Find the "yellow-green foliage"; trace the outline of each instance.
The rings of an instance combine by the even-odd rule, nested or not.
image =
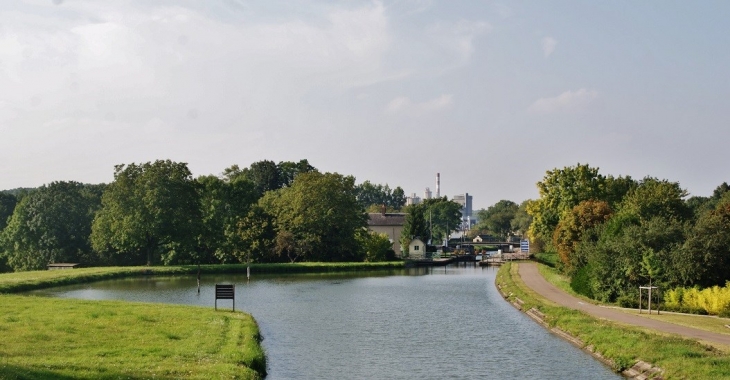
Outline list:
[[[665,305],[670,308],[694,310],[702,310],[711,315],[718,315],[730,311],[730,281],[723,287],[715,286],[701,290],[695,287],[691,288],[676,288],[665,293],[664,297]]]

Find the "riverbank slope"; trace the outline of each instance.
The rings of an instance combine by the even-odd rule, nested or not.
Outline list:
[[[4,338],[0,342],[0,378],[15,379],[49,378],[72,379],[170,378],[204,379],[219,378],[262,379],[266,373],[266,363],[258,327],[250,314],[188,306],[120,302],[116,301],[91,301],[10,295],[0,295],[0,332]]]
[[[543,297],[524,284],[519,275],[518,268],[520,264],[506,264],[500,268],[496,282],[500,290],[507,299],[522,310],[530,313],[534,318],[544,322],[547,327],[569,339],[575,344],[596,356],[602,358],[618,372],[628,371],[638,363],[650,363],[662,372],[652,374],[665,379],[684,378],[730,379],[730,358],[725,351],[687,339],[675,336],[663,335],[636,327],[629,326],[593,317],[583,312],[560,306]]]

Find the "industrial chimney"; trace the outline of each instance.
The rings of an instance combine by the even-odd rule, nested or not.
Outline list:
[[[440,173],[437,173],[436,180],[436,198],[440,198]]]

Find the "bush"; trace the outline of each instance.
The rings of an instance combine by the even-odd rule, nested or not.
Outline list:
[[[668,309],[685,312],[725,316],[730,316],[730,282],[724,287],[715,286],[701,290],[697,287],[687,288],[678,288],[667,291],[664,296],[664,301]]]
[[[593,299],[593,293],[591,285],[590,268],[587,266],[578,270],[573,276],[571,280],[570,287],[577,293]]]
[[[616,299],[616,303],[621,307],[628,308],[638,308],[638,298],[634,296],[628,295],[621,295]]]

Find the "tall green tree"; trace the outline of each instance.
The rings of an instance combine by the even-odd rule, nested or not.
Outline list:
[[[225,181],[229,182],[234,180],[243,178],[252,181],[260,198],[265,192],[276,190],[285,187],[290,187],[298,173],[299,174],[317,171],[305,158],[297,162],[283,161],[277,164],[269,160],[265,160],[254,162],[247,168],[241,168],[237,165],[233,165],[223,171],[222,176]]]
[[[418,238],[425,242],[427,242],[431,237],[428,223],[424,215],[425,207],[421,204],[417,205],[410,205],[405,207],[405,217],[403,229],[401,230],[400,243],[403,248],[402,252],[407,256],[408,254],[408,247],[412,240]]]
[[[519,205],[518,209],[510,223],[512,231],[519,232],[520,235],[524,236],[529,229],[532,222],[532,217],[527,211],[527,205],[530,200],[525,200]]]
[[[477,213],[478,223],[476,228],[482,230],[487,230],[505,240],[512,230],[512,221],[515,217],[519,208],[517,204],[508,200],[500,200],[500,201],[486,209],[479,210]]]
[[[458,228],[462,221],[461,205],[451,200],[445,197],[427,199],[422,202],[419,206],[423,208],[423,214],[424,220],[429,230],[427,239],[431,239],[433,244],[437,244],[447,238],[450,233]]]
[[[258,200],[254,184],[244,178],[235,178],[231,181],[225,181],[215,176],[202,176],[197,179],[200,201],[201,217],[197,242],[200,262],[218,262],[227,263],[236,260],[234,253],[242,244],[238,230],[238,223],[247,216],[250,208]]]
[[[619,212],[625,214],[631,214],[636,216],[641,220],[647,220],[655,217],[674,218],[682,220],[689,218],[692,211],[688,208],[683,199],[688,195],[686,191],[680,187],[679,183],[665,180],[659,180],[655,178],[647,177],[640,182],[638,186],[629,192],[623,199],[619,206]]]
[[[398,185],[392,192],[390,197],[388,206],[392,207],[392,208],[400,210],[405,206],[406,202],[406,196],[404,190]]]
[[[161,262],[165,264],[197,261],[196,241],[201,215],[199,196],[196,183],[186,164],[165,160],[160,160],[143,164],[115,165],[114,181],[107,187],[102,198],[102,206],[94,220],[91,237],[92,245],[96,250],[123,256],[125,262],[137,264],[146,263],[150,265]]]
[[[606,179],[603,175],[599,174],[599,169],[580,163],[575,166],[547,171],[542,181],[537,183],[540,198],[527,204],[527,211],[533,218],[529,233],[531,239],[539,239],[544,242],[551,242],[554,231],[563,215],[582,201],[592,199],[600,200],[605,197]]]
[[[381,207],[384,205],[390,209],[400,210],[405,205],[406,199],[404,190],[400,187],[396,187],[395,189],[391,189],[388,184],[384,185],[374,184],[367,180],[362,183],[357,185],[355,189],[356,193],[356,198],[363,208],[371,208],[372,206]]]
[[[355,238],[356,232],[366,226],[367,216],[355,197],[354,177],[331,173],[308,172],[297,175],[291,186],[267,193],[259,202],[264,211],[273,217],[276,232],[275,249],[280,253],[296,260],[349,261],[362,260],[361,250]]]
[[[246,170],[244,170],[244,176],[253,183],[255,188],[259,194],[263,194],[268,191],[279,189],[281,186],[281,180],[279,174],[279,170],[276,164],[272,161],[266,160],[255,162]]]
[[[12,215],[18,201],[16,197],[10,193],[0,192],[0,232],[4,229],[7,224],[10,217]]]
[[[711,286],[718,285],[722,286],[726,281],[730,281],[730,197],[726,197],[717,205],[715,209],[704,212],[698,219],[684,243],[684,252],[691,262],[687,264],[695,268],[700,274],[693,285]]]
[[[572,274],[574,270],[579,269],[587,264],[585,258],[575,254],[576,248],[588,231],[605,222],[610,218],[613,212],[607,202],[603,201],[587,200],[580,203],[573,208],[559,223],[554,233],[553,240],[553,244],[557,251],[563,265],[563,268],[567,273]]]
[[[249,210],[246,216],[239,221],[237,227],[238,238],[240,243],[236,245],[232,253],[240,262],[277,262],[281,252],[277,252],[275,248],[276,234],[276,229],[273,216],[267,213],[263,207],[259,204],[254,204]]]
[[[304,173],[318,171],[315,167],[309,164],[308,160],[303,159],[297,162],[287,161],[278,162],[277,166],[279,182],[278,188],[291,186],[297,175]]]
[[[3,232],[4,249],[8,264],[16,271],[45,269],[47,264],[57,262],[80,262],[86,264],[95,264],[97,260],[92,251],[89,242],[93,217],[100,204],[98,192],[88,189],[89,185],[85,185],[75,182],[54,182],[30,192],[15,208],[7,226]]]

